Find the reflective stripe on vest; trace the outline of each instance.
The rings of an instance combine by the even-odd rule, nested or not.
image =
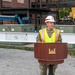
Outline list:
[[[45,29],[41,29],[40,32],[39,30],[42,41],[47,43],[50,42],[48,43],[53,42],[57,42],[60,31],[58,29],[54,29],[54,32],[50,38],[47,33],[46,28],[43,28]]]

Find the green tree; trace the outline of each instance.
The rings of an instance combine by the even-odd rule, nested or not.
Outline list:
[[[66,18],[69,14],[70,11],[71,13],[71,8],[60,8],[59,10],[59,14],[60,18],[62,18],[66,16]]]

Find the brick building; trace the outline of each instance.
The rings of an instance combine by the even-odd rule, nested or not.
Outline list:
[[[45,19],[46,15],[51,14],[54,16],[56,16],[56,14],[59,14],[57,10],[57,8],[62,7],[72,6],[72,5],[75,6],[75,1],[72,3],[70,3],[71,1],[68,3],[69,0],[64,1],[64,0],[60,0],[65,2],[63,2],[63,4],[57,0],[0,0],[0,14],[5,15],[12,15],[16,14],[16,13],[20,15],[20,17],[25,17],[29,16],[32,23],[37,26],[38,25],[44,24],[44,17]],[[3,21],[3,23],[17,23],[15,22]],[[60,3],[62,4],[59,4]],[[74,2],[74,5],[73,4]]]
[[[28,8],[29,9],[29,8],[32,8],[32,7],[35,8],[36,10],[34,10],[31,12],[31,10],[27,10],[25,9],[25,11],[19,11],[17,12],[15,11],[15,12],[13,12],[14,10],[10,12],[7,12],[7,10],[5,11],[0,12],[1,14],[3,14],[3,15],[9,15],[9,14],[11,15],[16,13],[18,13],[20,16],[30,16],[31,17],[31,19],[34,19],[32,21],[33,24],[35,24],[35,22],[37,22],[40,23],[40,17],[42,17],[43,20],[42,21],[41,24],[44,24],[44,19],[46,17],[47,14],[47,12],[45,12],[45,10],[42,10],[43,8],[47,8],[47,6],[44,5],[42,6],[40,5],[38,6],[38,5],[35,5],[36,3],[35,4],[33,2],[40,2],[40,0],[0,0],[1,2],[0,3],[3,3],[1,5],[2,8],[11,8],[12,9],[12,8],[18,8],[18,10],[22,8]],[[42,2],[46,2],[46,0],[41,0]],[[38,12],[38,10],[36,8],[40,8],[40,10],[39,10],[40,12]],[[39,20],[35,21],[35,18],[37,18]],[[35,11],[38,12],[38,13],[35,14],[34,16]],[[50,2],[51,0],[48,0],[48,2],[47,3]],[[44,11],[45,13],[44,15],[42,15]],[[40,13],[42,16],[40,16]],[[54,2],[55,0],[53,0]],[[32,3],[34,4],[32,5]],[[4,23],[6,23],[5,21]],[[35,7],[36,7],[36,8]],[[40,7],[41,7],[41,8]],[[49,10],[49,9],[48,9]],[[42,13],[41,12],[42,12]],[[7,23],[8,23],[8,22]]]
[[[20,15],[20,17],[24,16],[22,17],[26,16],[25,17],[29,16],[31,21],[34,25],[37,24],[37,25],[40,24],[44,24],[44,18],[46,17],[46,13],[42,16],[41,17],[42,13],[41,14],[42,11],[45,12],[45,10],[42,10],[40,7],[41,6],[37,6],[33,5],[32,7],[32,2],[38,2],[41,0],[0,0],[0,4],[1,2],[0,7],[1,8],[7,8],[8,10],[1,11],[0,10],[0,14],[5,15],[11,15],[16,14],[16,13]],[[14,22],[10,21],[5,21],[4,19],[3,23],[5,24],[16,23],[14,20]],[[19,11],[15,11],[14,9],[17,9]],[[12,11],[7,11],[9,10],[12,9],[13,9]],[[46,8],[46,6],[41,7],[44,8]],[[35,9],[37,8],[40,9],[39,8],[41,9],[39,10]],[[44,2],[47,0],[42,0]],[[33,6],[34,9],[32,9]],[[42,20],[43,21],[40,20],[41,18]],[[21,10],[22,9],[24,10]],[[26,9],[27,9],[27,10],[26,11]],[[35,7],[36,7],[36,8],[35,8]]]

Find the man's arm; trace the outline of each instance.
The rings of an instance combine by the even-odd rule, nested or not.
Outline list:
[[[40,35],[39,32],[36,38],[36,42],[41,43],[39,42],[43,42],[42,41],[40,37]]]
[[[61,34],[59,34],[58,39],[57,43],[58,42],[62,42],[62,39]]]

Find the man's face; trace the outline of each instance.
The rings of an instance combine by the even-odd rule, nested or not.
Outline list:
[[[46,24],[48,28],[49,29],[53,29],[54,25],[54,22],[46,22]]]

